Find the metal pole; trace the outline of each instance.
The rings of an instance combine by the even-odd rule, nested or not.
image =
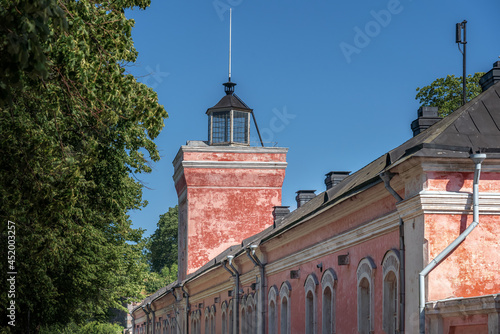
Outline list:
[[[463,43],[463,52],[463,104],[464,106],[467,102],[466,83],[466,42],[467,44],[466,37],[466,25],[467,21],[465,19],[462,23],[463,33],[463,40],[462,45]]]

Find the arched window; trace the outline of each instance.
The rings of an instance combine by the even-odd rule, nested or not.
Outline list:
[[[278,288],[274,285],[269,289],[268,296],[268,333],[271,334],[277,334],[277,306],[276,301],[278,293]]]
[[[210,333],[213,334],[217,334],[215,333],[216,329],[215,316],[216,310],[215,305],[212,305],[210,308]]]
[[[291,315],[290,306],[290,298],[291,286],[289,282],[285,281],[281,286],[280,291],[280,334],[290,334],[291,329],[290,326]]]
[[[209,322],[210,316],[210,311],[208,307],[204,309],[204,333],[206,334],[210,334],[210,326]]]
[[[337,280],[336,272],[332,269],[327,269],[324,273],[321,280],[322,292],[322,334],[331,334],[335,332],[335,295]]]
[[[400,267],[399,252],[396,250],[391,250],[386,253],[382,262],[383,278],[383,328],[386,333],[391,334],[399,332],[399,324],[398,320],[399,316],[399,265]]]
[[[256,318],[257,313],[256,310],[256,304],[255,295],[251,294],[247,296],[245,304],[246,308],[246,319],[245,323],[246,333],[251,334],[252,334],[256,333],[257,329]]]
[[[227,323],[227,303],[225,300],[222,304],[221,309],[221,334],[228,334]]]
[[[304,284],[305,296],[305,334],[316,334],[316,318],[317,314],[316,305],[316,288],[319,283],[314,272],[307,277],[307,278]]]
[[[229,303],[228,308],[228,332],[229,334],[233,334],[234,332],[234,310],[233,301],[232,299]]]
[[[362,259],[358,265],[357,272],[357,286],[358,330],[360,334],[369,334],[374,328],[374,316],[373,287],[374,271],[376,268],[375,262],[369,257]]]

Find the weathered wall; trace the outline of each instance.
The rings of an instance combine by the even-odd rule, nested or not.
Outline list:
[[[472,297],[496,293],[500,292],[500,244],[497,239],[500,234],[500,216],[488,214],[485,201],[481,204],[482,195],[479,201],[479,224],[471,233],[462,244],[457,247],[446,259],[428,275],[428,300],[436,300],[454,297]],[[429,260],[434,258],[466,229],[472,221],[472,215],[470,210],[462,213],[425,214],[425,237],[428,242],[428,252]],[[467,193],[472,193],[472,187],[473,173],[429,172],[428,177],[428,190]],[[500,193],[500,173],[483,173],[479,182],[479,193]],[[471,208],[471,195],[469,201],[463,207]]]
[[[281,189],[285,175],[286,159],[286,149],[277,148],[227,147],[211,147],[207,146],[196,148],[183,146],[174,162],[175,169],[174,180],[179,199],[181,213],[179,220],[179,278],[183,279],[188,274],[192,273],[223,251],[232,245],[241,243],[242,240],[260,232],[272,224],[272,207],[281,205]]]

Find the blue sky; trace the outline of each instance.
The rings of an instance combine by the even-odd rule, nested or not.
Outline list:
[[[224,94],[222,83],[227,82],[229,7],[233,7],[232,80],[237,83],[235,93],[253,109],[265,141],[277,146],[289,148],[287,169],[283,189],[283,204],[295,209],[295,191],[303,189],[316,189],[318,194],[325,189],[324,174],[336,170],[354,172],[411,137],[410,122],[416,118],[419,103],[415,99],[416,89],[448,74],[462,75],[462,57],[455,42],[455,24],[467,19],[467,73],[487,72],[500,55],[500,0],[459,1],[403,0],[398,1],[276,0],[152,0],[152,6],[146,10],[129,10],[126,16],[137,21],[132,35],[139,54],[137,63],[127,70],[157,91],[159,99],[169,114],[164,130],[156,140],[162,159],[153,165],[153,173],[138,176],[149,189],[144,189],[143,198],[149,202],[148,207],[130,213],[134,227],[146,229],[145,236],[154,232],[159,215],[178,203],[172,178],[173,172],[172,162],[180,147],[188,140],[207,140],[207,108],[214,106]],[[256,131],[252,128],[252,140],[257,141]]]

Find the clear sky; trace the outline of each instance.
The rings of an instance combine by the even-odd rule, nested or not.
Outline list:
[[[410,124],[417,116],[416,88],[427,85],[439,77],[462,74],[462,57],[455,42],[455,24],[467,19],[467,73],[487,72],[500,55],[500,1],[496,0],[399,0],[373,0],[351,1],[329,0],[152,0],[152,6],[146,10],[129,10],[126,15],[136,21],[133,37],[139,55],[137,64],[127,70],[156,90],[169,115],[162,132],[156,140],[162,159],[153,165],[153,173],[138,176],[149,189],[144,189],[143,197],[150,204],[140,211],[129,212],[134,226],[146,229],[145,236],[154,232],[159,215],[178,203],[172,178],[173,170],[172,162],[180,147],[188,140],[207,140],[208,121],[205,112],[224,96],[222,83],[227,82],[228,60],[229,7],[233,7],[232,81],[237,83],[235,93],[254,110],[264,141],[276,146],[289,148],[287,169],[283,189],[283,205],[289,205],[291,210],[296,209],[295,192],[302,189],[324,191],[324,175],[330,171],[356,171],[411,137]],[[252,127],[252,140],[257,144],[256,130]]]

